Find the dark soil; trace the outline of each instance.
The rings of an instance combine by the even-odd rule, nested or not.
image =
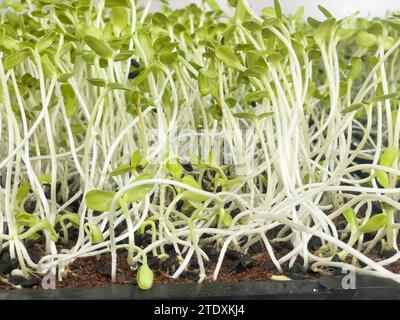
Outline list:
[[[70,265],[70,272],[64,281],[57,283],[57,287],[63,288],[68,287],[72,287],[76,288],[83,287],[108,286],[113,284],[110,279],[110,274],[105,274],[102,270],[106,268],[111,271],[110,265],[111,261],[110,254],[105,254],[98,258],[94,257],[78,259]],[[261,267],[270,260],[266,253],[260,253],[253,255],[244,255],[233,260],[228,258],[225,259],[218,277],[218,281],[235,281],[258,280],[267,280],[273,275],[281,274],[273,268],[269,270],[265,270]],[[195,283],[199,277],[198,269],[190,269],[186,271],[177,279],[172,279],[171,276],[178,264],[176,255],[172,255],[162,262],[156,264],[153,268],[155,275],[154,283]],[[127,262],[127,256],[126,252],[118,252],[117,284],[136,284],[135,273],[130,267]],[[212,276],[218,256],[215,256],[214,260],[206,265],[206,271],[208,278],[205,282],[211,281]],[[305,277],[311,279],[318,277],[316,274],[310,274]],[[100,272],[98,266],[102,266]],[[232,268],[233,263],[236,267]]]
[[[282,275],[276,269],[262,244],[260,252],[260,246],[256,245],[245,255],[233,250],[227,251],[217,282],[227,281],[268,280],[274,275]],[[87,288],[99,286],[104,287],[114,285],[111,281],[111,254],[105,254],[95,257],[80,258],[69,265],[69,271],[63,281],[57,281],[56,288]],[[189,268],[183,272],[178,279],[172,279],[171,276],[179,265],[177,254],[171,254],[169,258],[160,261],[157,257],[148,256],[148,262],[155,275],[154,283],[158,284],[167,283],[196,283],[199,278],[198,266],[195,259],[189,264]],[[117,279],[116,284],[123,285],[136,284],[135,271],[127,264],[127,252],[121,250],[118,254]],[[297,261],[290,270],[287,265],[283,265],[283,274],[294,280],[313,279],[319,278],[322,274],[306,270],[302,265],[302,261]],[[24,281],[16,277],[0,274],[0,290],[14,289],[4,278],[9,278],[13,282],[27,288],[35,288],[40,287],[40,279],[33,276]],[[204,282],[210,282],[218,259],[219,251],[210,246],[203,249],[209,254],[211,261],[205,264],[207,277]],[[387,267],[391,272],[400,273],[400,260]],[[382,256],[375,251],[369,255],[374,261],[382,260]],[[32,253],[43,254],[38,244],[31,247]],[[282,247],[281,251],[276,253],[278,259],[288,251]],[[333,274],[336,270],[330,270]]]

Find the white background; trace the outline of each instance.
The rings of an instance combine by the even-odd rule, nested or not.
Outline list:
[[[306,16],[312,16],[316,18],[321,18],[322,16],[317,8],[318,3],[322,5],[332,12],[338,19],[356,11],[360,11],[360,14],[364,16],[384,16],[387,11],[400,11],[400,0],[280,0],[281,6],[286,13],[294,13],[300,5],[304,6]],[[273,0],[247,0],[255,10],[259,12],[264,7],[273,5]],[[199,4],[202,0],[195,0],[191,1],[187,0],[169,0],[172,7],[181,7],[193,2]],[[224,10],[229,10],[226,0],[216,0]],[[154,0],[152,7],[153,12],[159,7],[159,1]],[[138,0],[138,4],[143,5],[147,3],[147,0]]]

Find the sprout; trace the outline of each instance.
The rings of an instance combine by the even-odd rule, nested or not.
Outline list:
[[[383,213],[374,215],[369,219],[367,221],[363,226],[360,226],[357,220],[356,215],[353,209],[347,209],[343,214],[348,223],[350,227],[351,233],[350,238],[348,244],[349,246],[353,246],[360,236],[365,233],[377,232],[377,231],[385,226],[388,220],[386,215]],[[345,251],[340,254],[340,258],[343,260],[346,258],[347,254]]]
[[[141,289],[146,290],[150,289],[153,285],[154,277],[153,271],[148,267],[147,262],[146,264],[142,264],[139,268],[136,276],[138,285]]]
[[[148,1],[145,8],[136,7],[136,1],[79,1],[76,7],[54,1],[5,1],[2,5],[0,31],[0,248],[17,258],[23,272],[46,272],[55,266],[67,264],[84,256],[111,252],[112,280],[116,281],[118,250],[127,250],[129,265],[140,263],[137,282],[141,288],[151,288],[154,276],[147,264],[146,254],[163,257],[169,244],[182,259],[171,277],[179,277],[192,259],[197,259],[201,282],[206,278],[204,245],[221,246],[221,253],[213,274],[216,280],[226,251],[233,245],[244,252],[260,238],[278,269],[299,259],[312,268],[333,266],[335,262],[317,256],[339,253],[345,265],[349,254],[366,265],[364,272],[400,280],[386,267],[398,257],[377,263],[368,257],[378,241],[388,250],[398,250],[400,117],[399,108],[399,17],[395,14],[369,20],[354,15],[338,20],[324,7],[318,6],[324,18],[320,21],[311,17],[304,21],[302,7],[293,16],[285,15],[278,1],[257,14],[245,0],[230,0],[235,14],[231,17],[221,9],[217,0],[206,0],[200,8],[193,4],[177,11],[165,6],[158,12],[151,12],[152,1]],[[43,238],[45,256],[38,265],[30,260],[23,240]],[[61,236],[67,243],[69,228],[79,229],[79,236],[72,247],[60,253],[54,242]],[[351,234],[347,244],[343,242],[335,219],[343,214],[347,220]],[[277,260],[273,242],[288,241],[294,249]],[[151,226],[151,243],[138,246],[136,236]],[[324,245],[313,253],[309,251],[307,244],[311,236],[323,239]],[[375,233],[372,240],[362,236],[366,233]],[[382,206],[382,212],[376,213],[376,206]]]

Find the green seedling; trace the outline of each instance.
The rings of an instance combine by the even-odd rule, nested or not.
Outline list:
[[[353,246],[360,237],[362,235],[365,233],[369,233],[376,232],[385,226],[388,220],[387,216],[383,213],[374,215],[369,219],[367,221],[364,225],[360,226],[358,221],[356,215],[355,211],[351,208],[344,211],[343,215],[348,223],[350,230],[350,238],[348,242],[348,246]],[[343,260],[345,260],[348,254],[346,251],[342,251],[338,256]]]

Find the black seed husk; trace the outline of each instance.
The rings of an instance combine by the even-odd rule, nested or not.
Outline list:
[[[132,80],[132,79],[136,78],[139,74],[139,71],[135,70],[135,71],[129,73],[128,75],[128,79]]]
[[[135,59],[133,57],[131,60],[131,65],[137,68],[141,67],[140,66],[139,62]]]
[[[194,169],[191,163],[186,160],[183,160],[181,164],[184,169],[189,172],[192,172]]]

